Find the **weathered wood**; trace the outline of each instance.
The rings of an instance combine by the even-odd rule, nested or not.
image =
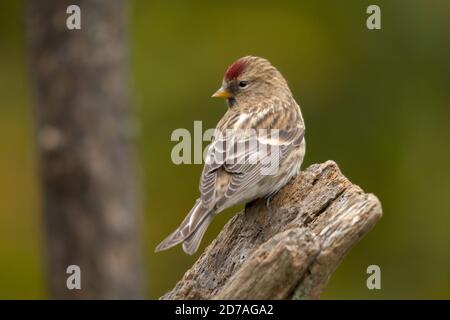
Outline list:
[[[245,211],[234,216],[225,226],[219,235],[206,249],[197,261],[172,290],[165,294],[161,299],[303,299],[318,298],[328,282],[331,275],[348,252],[376,223],[382,216],[381,204],[373,194],[366,194],[357,186],[352,184],[340,171],[337,165],[332,160],[321,164],[315,164],[303,171],[276,195],[268,208],[262,199],[247,207]]]
[[[26,15],[31,77],[36,99],[34,110],[41,177],[44,226],[46,227],[49,291],[52,298],[67,299],[113,299],[142,298],[143,284],[138,232],[138,206],[132,142],[128,85],[127,40],[127,25],[126,2],[122,0],[81,0],[75,1],[31,0],[26,2]],[[81,30],[68,30],[66,26],[66,9],[72,3],[81,7]],[[66,270],[69,265],[78,265],[81,269],[81,290],[68,290],[66,286]]]

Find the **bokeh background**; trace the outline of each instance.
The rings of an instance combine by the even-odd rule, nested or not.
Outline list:
[[[144,205],[144,246],[149,298],[157,298],[173,286],[198,256],[188,257],[178,248],[157,254],[152,253],[155,245],[177,226],[198,196],[198,179],[202,165],[174,165],[169,156],[174,143],[170,141],[171,132],[178,127],[193,130],[193,120],[202,120],[204,129],[213,127],[226,109],[223,102],[210,99],[211,93],[219,86],[225,68],[238,57],[249,54],[267,57],[284,74],[301,106],[306,123],[307,154],[303,167],[330,159],[336,161],[345,175],[368,192],[376,194],[382,202],[385,215],[372,232],[353,249],[333,276],[323,298],[450,298],[450,1],[359,1],[273,1],[129,1],[129,39],[134,113],[140,124],[137,148],[142,169],[140,175]],[[45,261],[33,124],[22,2],[0,0],[0,298],[46,298]],[[382,15],[382,30],[372,32],[366,28],[367,5],[380,4]],[[380,265],[382,273],[382,289],[370,291],[366,288],[366,267],[372,264]],[[207,233],[200,251],[213,239],[238,207],[229,210],[216,219]]]

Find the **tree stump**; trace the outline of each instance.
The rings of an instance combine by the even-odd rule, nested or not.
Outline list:
[[[321,164],[315,164],[303,171],[279,192],[267,207],[264,200],[259,200],[247,206],[245,210],[237,214],[228,222],[215,240],[207,247],[202,255],[171,291],[167,292],[161,299],[315,299],[320,296],[335,269],[354,245],[371,230],[382,215],[381,203],[374,194],[367,194],[359,187],[351,183],[340,171],[337,165],[332,160]]]

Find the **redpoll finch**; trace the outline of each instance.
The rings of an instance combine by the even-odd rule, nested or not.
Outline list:
[[[164,250],[181,243],[185,252],[189,254],[195,253],[205,232],[215,215],[227,208],[240,203],[247,203],[260,198],[269,199],[293,177],[298,174],[305,153],[304,124],[300,109],[281,73],[265,59],[251,56],[246,56],[235,61],[226,71],[221,88],[212,96],[226,99],[229,108],[217,125],[214,137],[206,152],[204,168],[200,180],[200,196],[191,210],[178,228],[156,247],[156,251]]]

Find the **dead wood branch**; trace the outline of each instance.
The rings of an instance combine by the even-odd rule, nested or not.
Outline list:
[[[351,183],[340,171],[337,165],[332,160],[324,163],[312,165],[295,178],[275,196],[268,209],[264,201],[257,201],[235,216],[229,221],[218,236],[206,249],[197,261],[172,290],[165,294],[161,299],[310,299],[318,298],[336,268],[353,246],[370,231],[382,215],[381,205],[376,196],[364,193],[361,188]]]

